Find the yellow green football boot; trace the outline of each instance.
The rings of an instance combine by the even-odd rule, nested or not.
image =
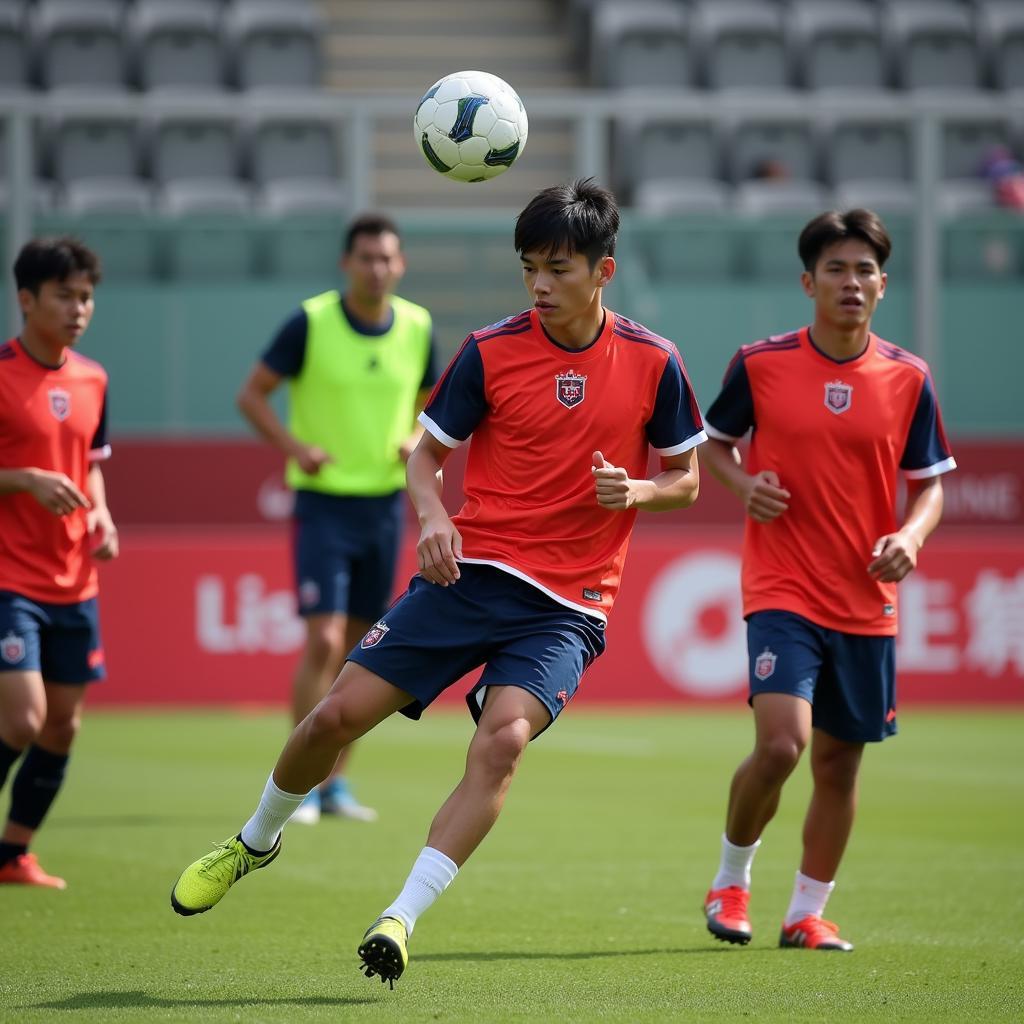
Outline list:
[[[178,915],[189,916],[206,912],[219,902],[235,882],[250,872],[268,865],[278,856],[281,846],[280,834],[273,848],[264,854],[258,854],[249,850],[241,840],[240,836],[236,835],[215,846],[213,851],[190,865],[182,873],[172,889],[171,906]]]
[[[358,949],[358,954],[362,961],[361,969],[369,979],[379,974],[382,983],[387,982],[394,988],[394,981],[400,977],[408,964],[408,954],[407,949],[408,935],[405,925],[394,917],[381,917],[367,930]]]

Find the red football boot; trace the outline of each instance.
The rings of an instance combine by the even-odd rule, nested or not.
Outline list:
[[[848,952],[853,950],[853,945],[839,936],[839,927],[834,923],[813,915],[808,915],[789,926],[783,926],[778,944],[782,948],[799,948]]]
[[[0,884],[10,884],[46,887],[62,890],[68,885],[64,879],[49,875],[42,869],[34,854],[26,853],[18,856],[0,867]]]
[[[717,938],[730,943],[745,945],[750,942],[752,934],[751,926],[748,917],[749,891],[739,886],[730,886],[722,888],[709,890],[705,898],[704,911],[709,932]]]

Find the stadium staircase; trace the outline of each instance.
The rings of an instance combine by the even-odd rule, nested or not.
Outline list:
[[[569,176],[572,163],[573,137],[567,122],[531,117],[526,157],[513,171],[483,186],[455,184],[428,170],[412,140],[411,121],[418,99],[440,76],[463,69],[485,70],[506,79],[520,95],[529,111],[531,93],[584,86],[585,75],[575,54],[560,0],[360,0],[320,0],[320,7],[329,24],[323,42],[326,88],[349,92],[402,93],[409,95],[409,118],[381,120],[374,135],[377,174],[375,184],[378,206],[392,208],[428,205],[437,208],[518,208],[537,190]]]

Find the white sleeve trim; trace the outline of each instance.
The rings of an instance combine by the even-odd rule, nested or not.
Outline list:
[[[112,451],[111,445],[107,444],[100,448],[90,450],[88,457],[90,463],[105,461],[111,457]]]
[[[729,442],[734,443],[740,440],[741,438],[729,435],[714,428],[709,422],[705,421],[705,429],[708,436],[713,439],[724,442]]]
[[[460,447],[464,441],[452,437],[442,430],[425,412],[421,412],[418,417],[418,422],[437,440],[446,446],[453,449]]]
[[[955,460],[952,456],[942,461],[931,466],[923,468],[908,470],[904,470],[904,474],[907,479],[929,479],[943,474],[957,468]]]
[[[663,449],[655,448],[655,452],[662,457],[669,457],[685,453],[708,439],[708,434],[703,430],[698,433],[690,437],[680,444]]]

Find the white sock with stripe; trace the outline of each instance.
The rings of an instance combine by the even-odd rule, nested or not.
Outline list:
[[[793,892],[785,920],[785,926],[789,927],[808,915],[819,917],[823,915],[826,904],[835,886],[835,881],[823,882],[812,878],[797,871]]]

